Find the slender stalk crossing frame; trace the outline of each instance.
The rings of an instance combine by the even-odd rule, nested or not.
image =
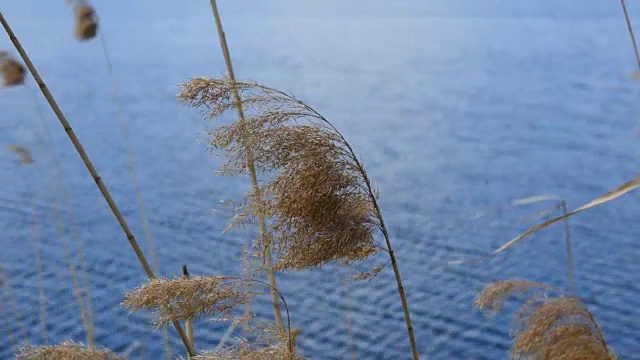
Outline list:
[[[125,234],[138,259],[150,279],[156,277],[152,269],[142,251],[137,241],[103,181],[96,170],[66,117],[60,108],[46,85],[2,13],[0,11],[0,22],[18,52],[32,75],[50,106],[82,160],[101,193]],[[190,356],[195,356],[196,354],[179,322],[175,321],[173,323]]]
[[[630,37],[633,46],[636,59],[639,70],[640,68],[640,54],[634,33],[630,18],[628,12],[626,4],[626,0],[621,0],[621,4],[625,18],[625,19]]]
[[[277,294],[277,286],[271,251],[271,243],[265,236],[267,233],[266,220],[264,215],[260,213],[260,238],[266,240],[264,243],[264,262],[266,265],[266,271],[270,285],[273,308],[276,325],[280,331],[284,331],[279,298]],[[210,0],[212,10],[215,20],[220,43],[223,53],[229,77],[232,83],[235,84],[235,76],[230,54],[217,5],[216,0]],[[245,143],[247,155],[247,165],[250,175],[254,195],[260,203],[262,195],[258,183],[256,171],[252,152],[249,145]],[[239,93],[234,85],[233,94],[239,117],[239,122],[244,125],[245,121],[244,111]]]

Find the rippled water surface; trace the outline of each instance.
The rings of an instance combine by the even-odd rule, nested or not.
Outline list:
[[[485,254],[533,224],[531,217],[554,204],[536,204],[514,210],[504,209],[512,200],[539,194],[554,194],[566,199],[570,207],[576,207],[637,174],[640,83],[631,77],[635,64],[619,4],[541,1],[518,5],[505,1],[432,1],[331,1],[287,2],[222,2],[221,9],[238,75],[296,94],[333,121],[357,150],[381,194],[381,202],[404,277],[421,353],[435,359],[502,359],[509,346],[509,313],[489,319],[472,308],[475,293],[490,280],[519,277],[567,287],[563,226],[546,229],[499,257],[475,265],[446,266],[445,261]],[[222,234],[230,214],[221,207],[221,201],[239,199],[249,189],[247,179],[218,177],[215,170],[222,160],[210,157],[203,140],[208,122],[176,101],[177,84],[199,75],[222,76],[225,71],[208,2],[148,1],[142,2],[95,1],[120,90],[138,177],[143,190],[162,275],[173,276],[186,263],[194,274],[240,274],[242,245],[256,236],[252,231]],[[9,276],[0,304],[10,326],[0,326],[0,357],[8,358],[16,338],[42,344],[38,315],[38,277],[34,253],[36,239],[41,239],[50,342],[85,341],[65,259],[66,242],[78,235],[83,241],[99,345],[120,351],[139,340],[148,359],[162,354],[161,332],[152,330],[149,313],[131,315],[119,305],[123,294],[146,279],[119,227],[62,130],[30,79],[25,87],[0,91],[0,143],[28,145],[37,163],[33,166],[19,166],[10,152],[0,153],[0,264]],[[71,38],[72,23],[63,1],[3,1],[1,8],[59,102],[140,240],[145,242],[127,159],[126,145],[100,40],[79,44]],[[294,326],[304,329],[298,346],[314,359],[360,359],[408,358],[409,350],[391,268],[369,283],[344,282],[356,269],[329,266],[320,270],[283,274],[279,283],[290,307]],[[637,193],[571,219],[578,293],[594,312],[612,346],[625,359],[640,359],[640,299],[640,262]],[[67,215],[60,184],[55,179],[54,153],[61,164],[66,185],[72,192],[74,226],[58,227],[57,214]],[[197,325],[197,347],[214,348],[228,325],[202,322]],[[260,297],[253,308],[261,318],[272,315],[267,297]],[[48,127],[55,146],[43,148]],[[0,35],[0,49],[10,49],[8,38]],[[183,352],[175,335],[171,341],[176,354]],[[630,14],[640,20],[637,5]],[[140,357],[139,346],[130,357]],[[347,334],[351,322],[353,340]]]

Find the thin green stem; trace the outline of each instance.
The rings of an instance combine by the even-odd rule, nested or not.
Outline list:
[[[266,272],[270,285],[273,308],[276,324],[280,331],[283,331],[283,324],[279,301],[277,294],[277,286],[275,274],[273,267],[273,261],[271,251],[272,245],[269,237],[266,236],[267,232],[266,220],[264,214],[259,213],[260,229],[260,238],[264,244],[264,251],[263,255],[266,266]],[[238,113],[240,124],[244,126],[245,122],[245,117],[240,96],[237,87],[234,85],[236,81],[230,54],[217,5],[216,0],[210,0],[211,6],[215,20],[220,43],[223,53],[229,77],[234,86],[233,90],[235,103]],[[247,155],[247,165],[251,180],[254,196],[260,204],[262,197],[261,190],[258,183],[253,154],[248,140],[245,135],[245,147]]]
[[[69,122],[41,77],[3,15],[0,11],[0,21],[14,46],[20,55],[39,87],[43,95],[49,104],[76,150],[118,222],[126,236],[139,261],[150,279],[156,277],[141,249],[137,241],[103,181],[80,142]],[[194,356],[196,351],[191,347],[181,326],[176,320],[173,324],[182,340],[190,355]]]

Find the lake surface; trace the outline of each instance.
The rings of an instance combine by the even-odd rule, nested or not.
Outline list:
[[[522,278],[568,288],[563,224],[546,229],[499,256],[474,265],[447,265],[446,261],[484,255],[535,223],[530,217],[555,205],[549,202],[509,209],[512,200],[540,194],[560,195],[572,209],[637,175],[639,162],[640,82],[631,77],[637,66],[618,2],[541,1],[518,4],[508,1],[398,1],[256,1],[222,1],[221,10],[238,78],[258,81],[297,95],[333,121],[358,152],[381,195],[380,201],[404,278],[420,352],[432,359],[507,359],[511,313],[489,318],[473,308],[474,297],[483,286],[497,279]],[[224,76],[225,70],[208,2],[158,1],[150,2],[95,1],[120,91],[138,178],[143,192],[162,276],[177,276],[185,263],[193,274],[241,274],[242,245],[256,237],[253,230],[221,234],[231,214],[220,203],[240,199],[250,187],[247,179],[221,177],[214,172],[222,161],[207,153],[205,128],[214,124],[176,101],[177,84],[196,76]],[[0,143],[28,145],[37,163],[33,166],[20,166],[11,152],[0,153],[0,264],[9,276],[0,303],[12,326],[0,326],[0,358],[11,355],[12,336],[41,345],[35,245],[41,239],[50,342],[85,341],[65,257],[65,240],[82,239],[99,345],[121,352],[136,341],[144,345],[133,350],[131,357],[161,358],[162,332],[151,328],[149,312],[131,315],[119,305],[125,293],[146,280],[143,272],[108,208],[62,130],[30,79],[25,87],[0,90]],[[77,44],[73,39],[70,10],[60,2],[2,0],[2,10],[60,104],[141,242],[145,242],[118,109],[100,40]],[[349,283],[344,280],[358,269],[329,266],[318,270],[281,274],[279,285],[289,305],[294,326],[303,328],[298,347],[313,359],[365,359],[408,358],[410,353],[391,267],[370,282]],[[638,194],[632,194],[571,219],[578,291],[602,326],[609,343],[623,359],[640,359],[640,266]],[[66,187],[72,191],[74,227],[60,228],[55,214],[66,211],[52,153],[62,165]],[[227,324],[200,322],[196,328],[196,345],[203,350],[215,347],[227,329]],[[271,318],[268,296],[260,296],[253,308],[259,317]],[[181,344],[172,332],[171,344],[175,354],[182,354]],[[0,49],[13,50],[7,37],[0,36]],[[640,22],[640,5],[631,8],[631,16]],[[45,148],[46,123],[54,144]]]

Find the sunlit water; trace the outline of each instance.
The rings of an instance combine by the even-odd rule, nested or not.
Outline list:
[[[635,64],[622,15],[615,2],[588,8],[545,1],[520,5],[494,0],[482,7],[470,0],[428,5],[416,0],[387,5],[382,2],[254,2],[221,5],[237,75],[296,94],[333,121],[359,153],[381,194],[381,204],[400,263],[421,353],[435,359],[504,359],[509,345],[509,312],[490,320],[472,307],[475,293],[491,280],[518,277],[567,287],[563,225],[548,228],[489,262],[451,267],[445,261],[486,254],[535,222],[525,219],[554,206],[552,202],[510,210],[504,209],[512,200],[539,194],[556,194],[575,208],[637,174],[640,83],[631,77]],[[198,75],[221,76],[225,71],[207,2],[135,2],[119,4],[103,1],[96,4],[122,98],[138,176],[146,203],[162,275],[172,277],[187,263],[193,274],[240,274],[242,245],[256,236],[252,231],[221,234],[230,216],[220,201],[239,199],[249,189],[247,179],[219,177],[215,172],[221,161],[208,155],[204,138],[207,121],[175,100],[178,84]],[[162,352],[161,331],[152,329],[150,313],[131,315],[119,305],[125,293],[145,280],[144,274],[116,222],[55,118],[38,95],[55,146],[42,148],[46,133],[34,99],[37,88],[31,79],[25,87],[0,91],[0,143],[30,146],[36,160],[35,166],[20,166],[7,150],[0,155],[0,264],[10,276],[0,305],[12,324],[0,326],[0,357],[11,354],[11,335],[35,344],[42,344],[38,315],[38,277],[35,265],[35,238],[42,238],[50,341],[85,340],[65,260],[65,242],[57,228],[56,211],[66,214],[61,187],[55,180],[54,151],[62,165],[66,187],[72,191],[74,219],[83,242],[99,345],[121,352],[137,340],[143,344],[146,358],[159,358]],[[71,39],[72,21],[62,0],[43,5],[35,1],[4,1],[1,8],[44,77],[141,242],[145,243],[112,84],[99,40],[80,44]],[[370,282],[348,284],[344,279],[358,270],[329,266],[320,270],[282,274],[279,285],[289,304],[293,325],[304,329],[298,347],[314,359],[373,358],[382,359],[408,358],[410,352],[391,268]],[[613,348],[625,359],[639,358],[640,261],[637,193],[571,219],[576,265],[577,292],[594,312]],[[229,325],[203,322],[196,325],[196,345],[201,349],[213,349]],[[252,307],[260,318],[272,316],[266,295]],[[183,354],[180,342],[171,331],[173,352]],[[10,49],[8,38],[0,36],[0,49]],[[73,229],[64,228],[66,239],[73,239]],[[141,356],[138,347],[130,357]]]

